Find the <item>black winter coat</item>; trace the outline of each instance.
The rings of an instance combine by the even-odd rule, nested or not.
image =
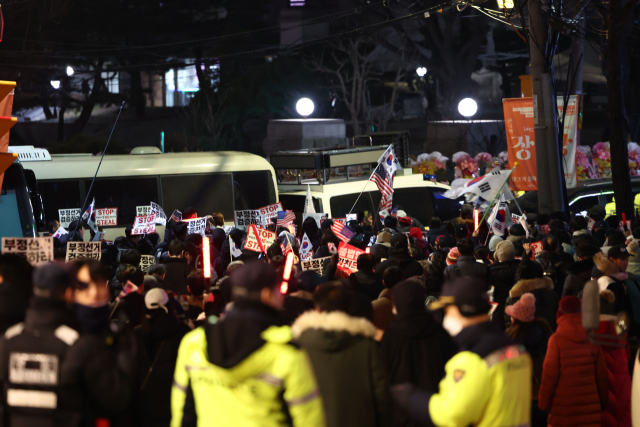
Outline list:
[[[489,268],[486,264],[477,262],[473,256],[460,256],[455,264],[446,267],[444,274],[445,282],[461,277],[471,277],[483,280],[486,284],[488,290],[493,283],[493,278]]]
[[[407,279],[416,276],[422,276],[423,272],[423,268],[421,264],[416,261],[409,254],[407,249],[401,253],[395,254],[390,254],[388,259],[380,264],[376,269],[376,273],[383,277],[385,269],[394,266],[398,267],[403,271],[405,279]]]
[[[553,270],[554,270],[554,277],[551,278],[554,282],[554,289],[559,297],[562,293],[563,287],[566,276],[566,269],[567,263],[562,260],[562,256],[557,252],[543,251],[535,258],[543,267],[545,274]]]
[[[524,293],[532,293],[536,299],[535,304],[535,317],[545,319],[554,332],[557,326],[556,317],[559,305],[559,297],[553,289],[553,281],[547,277],[541,278],[528,279],[518,281],[510,291],[509,296],[506,302],[506,306],[515,304]]]
[[[153,317],[145,319],[142,325],[134,329],[140,352],[139,390],[136,403],[138,424],[142,426],[169,426],[171,419],[171,408],[169,404],[171,397],[171,390],[179,346],[184,335],[191,330],[183,323],[178,323],[174,316],[166,313],[160,309]]]
[[[187,278],[189,274],[193,269],[193,267],[187,264],[186,260],[182,258],[167,258],[164,262],[167,272],[164,279],[165,289],[170,290],[180,295],[188,295],[187,286]]]
[[[567,266],[566,270],[567,274],[563,288],[562,297],[571,295],[576,296],[583,290],[584,286],[591,278],[592,270],[595,265],[593,259],[589,258],[581,261],[577,261]]]
[[[371,301],[375,301],[384,289],[380,276],[373,272],[368,272],[358,271],[349,275],[349,287],[354,291],[366,296]]]
[[[490,268],[491,273],[494,280],[494,286],[493,301],[499,304],[498,305],[491,319],[498,324],[504,329],[505,327],[504,317],[505,303],[509,296],[509,292],[516,282],[515,277],[517,269],[520,263],[520,260],[509,260],[491,265]]]
[[[380,244],[374,244],[371,249],[371,253],[374,257],[376,264],[383,262],[380,260],[385,259],[385,260],[389,258],[389,252],[390,248],[387,246]]]

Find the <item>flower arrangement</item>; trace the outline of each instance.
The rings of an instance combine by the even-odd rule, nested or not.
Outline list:
[[[637,143],[633,142],[628,142],[628,153],[629,167],[631,176],[640,176],[640,147]]]
[[[576,173],[578,180],[593,179],[597,178],[597,175],[591,163],[592,159],[592,155],[591,150],[589,146],[577,146],[576,153]]]
[[[436,151],[430,154],[423,153],[417,157],[415,161],[411,159],[411,166],[414,173],[436,175],[440,170],[443,175],[446,171],[446,163],[449,159],[441,154],[442,153]]]
[[[600,142],[595,144],[592,151],[593,155],[592,158],[596,173],[599,178],[611,178],[611,165],[610,146],[609,142]]]
[[[471,157],[468,153],[464,152],[457,152],[452,156],[452,160],[456,163],[456,178],[466,178],[464,179],[474,178],[478,176],[479,168],[479,161]]]
[[[506,169],[510,168],[509,167],[508,156],[508,151],[503,151],[498,154],[498,157],[501,163],[501,166]]]

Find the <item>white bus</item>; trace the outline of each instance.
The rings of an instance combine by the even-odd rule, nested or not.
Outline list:
[[[118,224],[114,227],[105,227],[105,239],[111,240],[124,234],[124,228],[134,222],[137,206],[147,206],[152,201],[162,206],[168,216],[176,209],[181,210],[193,207],[201,217],[218,211],[224,215],[226,224],[232,225],[234,210],[255,209],[278,202],[274,169],[264,158],[249,153],[235,152],[160,153],[157,148],[139,147],[128,155],[105,155],[89,199],[95,198],[97,208],[118,208]],[[25,167],[34,171],[43,201],[47,221],[59,218],[59,210],[81,208],[101,158],[90,154],[49,155],[44,156],[33,156]],[[158,232],[163,236],[164,228],[158,226]]]

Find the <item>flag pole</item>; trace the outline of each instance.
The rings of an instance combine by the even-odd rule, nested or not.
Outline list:
[[[375,168],[373,170],[363,189],[358,196],[351,209],[348,214],[351,214],[363,192],[365,191],[368,185],[371,180],[371,178],[374,174],[377,168],[380,164],[380,161],[384,155],[384,152],[383,155],[378,161]],[[391,143],[385,152],[385,153],[392,147]]]

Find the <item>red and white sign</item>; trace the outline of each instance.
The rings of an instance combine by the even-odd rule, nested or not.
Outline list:
[[[156,217],[155,213],[150,213],[152,214],[141,216],[137,216],[134,221],[133,228],[131,234],[134,235],[139,235],[152,233],[156,233]]]
[[[118,217],[118,208],[101,208],[95,210],[96,216],[96,224],[99,226],[116,226],[118,225],[117,221]]]
[[[283,210],[283,207],[281,202],[280,202],[260,208],[258,210],[263,218],[272,218],[277,217],[277,212]]]
[[[548,225],[539,225],[539,228],[542,234],[546,234],[545,235],[550,233],[550,226]]]
[[[268,248],[273,244],[274,244],[277,238],[277,234],[274,232],[259,228],[258,228],[253,224],[249,226],[247,237],[244,248],[252,251],[265,253]]]
[[[347,219],[345,218],[333,218],[331,219],[335,222],[339,222],[346,226],[347,224]]]
[[[632,227],[632,221],[630,220],[626,220],[627,230],[627,231],[631,231],[632,230],[631,225]],[[625,231],[624,229],[625,221],[620,221],[619,224],[619,229],[624,232]]]
[[[590,217],[589,216],[588,226],[588,230],[593,231],[594,225],[595,227],[596,220]]]
[[[542,242],[534,242],[530,244],[530,248],[532,252],[534,257],[538,257],[536,256],[543,251],[543,247]]]
[[[357,271],[357,260],[358,256],[366,252],[346,243],[342,242],[339,246],[338,252],[339,260],[337,268],[344,273],[348,275]]]

